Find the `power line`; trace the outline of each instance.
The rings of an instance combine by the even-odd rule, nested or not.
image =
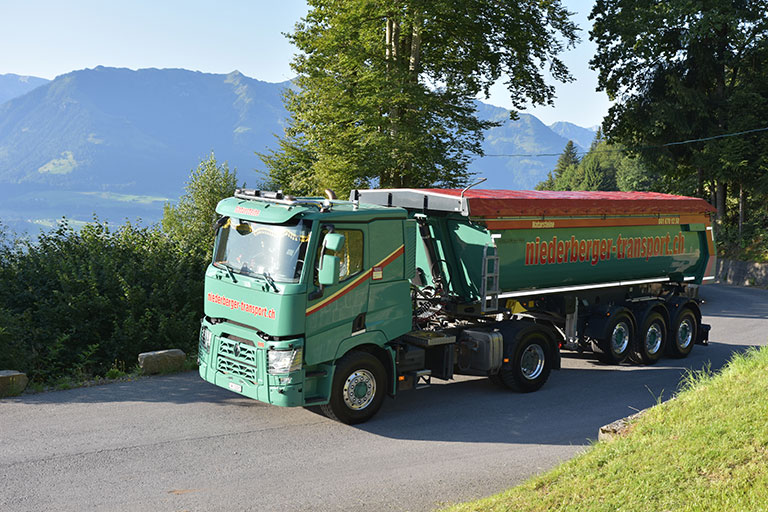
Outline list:
[[[633,149],[637,150],[654,149],[659,149],[665,147],[695,143],[737,136],[760,132],[768,131],[767,127],[753,129],[713,136],[668,143],[659,145],[641,146]],[[526,157],[530,158],[539,157],[551,157],[560,156],[562,152],[558,153],[519,154],[486,154],[482,157]],[[626,152],[628,149],[605,149],[594,151],[601,153]],[[589,153],[589,151],[577,151],[576,155],[584,155]]]

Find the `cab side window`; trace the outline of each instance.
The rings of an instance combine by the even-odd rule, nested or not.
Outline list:
[[[362,231],[356,230],[337,229],[333,231],[345,237],[345,242],[341,249],[334,253],[328,250],[327,254],[333,254],[339,257],[340,261],[339,282],[343,281],[360,273],[363,269],[363,247],[364,239]],[[319,261],[322,244],[318,248],[318,252],[316,261]],[[324,228],[322,232],[322,238],[328,232]],[[317,272],[315,272],[314,281],[317,286]]]
[[[359,273],[363,270],[363,235],[362,231],[352,230],[339,230],[337,232],[345,236],[345,244],[336,255],[340,257],[340,266],[339,279],[342,281]]]

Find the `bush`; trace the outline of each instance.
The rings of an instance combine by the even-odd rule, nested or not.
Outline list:
[[[199,319],[202,315],[203,278],[206,261],[203,255],[185,251],[158,228],[143,228],[127,223],[114,230],[97,220],[76,231],[64,221],[57,229],[41,235],[36,244],[24,239],[0,237],[0,368],[11,368],[26,372],[34,380],[51,383],[63,377],[82,378],[106,373],[115,361],[134,361],[140,352],[169,348],[179,348],[188,352],[196,351]]]

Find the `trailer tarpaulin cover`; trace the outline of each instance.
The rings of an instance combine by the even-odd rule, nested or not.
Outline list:
[[[702,199],[689,197],[650,192],[555,191],[477,190],[469,189],[464,194],[470,215],[476,217],[549,216],[590,215],[631,215],[676,214],[684,213],[693,214],[701,214],[716,211],[714,207]],[[420,189],[423,193],[445,195],[460,197],[462,189]]]

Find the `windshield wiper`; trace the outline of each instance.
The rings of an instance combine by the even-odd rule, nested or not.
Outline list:
[[[265,279],[275,292],[279,292],[279,290],[276,286],[274,280],[266,270],[262,274]]]
[[[219,261],[221,262],[215,262],[215,264],[214,265],[218,267],[220,264],[228,273],[228,274],[234,283],[237,283],[237,280],[233,271],[229,264],[223,261]]]

